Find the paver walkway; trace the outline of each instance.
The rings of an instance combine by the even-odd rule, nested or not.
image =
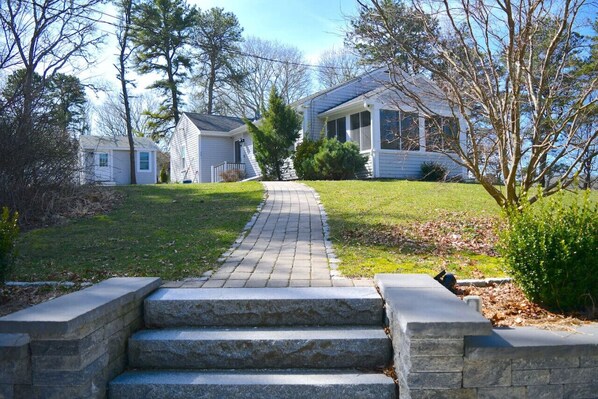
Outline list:
[[[179,285],[170,286],[215,288],[222,287],[288,287],[367,286],[372,284],[371,280],[354,280],[342,277],[336,269],[337,261],[332,251],[332,247],[324,233],[323,213],[314,190],[302,184],[294,182],[264,182],[267,198],[250,231],[242,240],[238,240],[222,257],[223,263],[209,278],[189,279]]]

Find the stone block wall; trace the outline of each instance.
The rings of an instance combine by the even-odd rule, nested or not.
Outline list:
[[[576,332],[559,332],[528,328],[492,329],[490,322],[427,275],[383,275],[376,275],[376,282],[386,303],[386,312],[394,349],[394,365],[399,383],[399,398],[406,399],[454,398],[458,399],[515,398],[519,399],[560,398],[598,398],[598,325],[594,324],[578,328]]]
[[[465,340],[464,359],[463,386],[476,390],[478,398],[598,398],[598,328],[595,324],[577,328],[577,332],[543,330],[526,327],[507,329],[495,329],[490,336],[480,337],[470,337]]]
[[[143,326],[143,299],[160,285],[160,278],[113,278],[88,288],[0,318],[0,398],[105,398],[107,382],[123,371],[126,365],[126,348],[128,337]]]

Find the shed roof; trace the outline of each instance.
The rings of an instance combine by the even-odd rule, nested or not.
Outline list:
[[[198,129],[206,131],[215,131],[228,132],[244,124],[241,118],[216,115],[210,115],[188,112],[182,113],[187,116],[194,124]]]
[[[79,139],[80,146],[84,149],[96,149],[100,148],[123,149],[128,150],[129,146],[128,137],[124,136],[115,137],[103,136],[82,135]],[[159,148],[151,139],[144,137],[134,137],[134,144],[136,149],[159,150]]]

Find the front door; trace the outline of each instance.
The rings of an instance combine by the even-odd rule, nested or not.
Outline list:
[[[101,152],[95,152],[95,180],[99,182],[111,181],[110,170],[110,160],[109,153]]]
[[[238,140],[236,141],[235,142],[235,146],[234,151],[235,149],[234,158],[234,162],[236,163],[240,163],[242,162],[241,157],[241,142],[242,141]]]

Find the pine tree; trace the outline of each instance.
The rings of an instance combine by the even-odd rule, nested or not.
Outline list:
[[[301,120],[299,116],[292,107],[285,104],[282,98],[273,87],[269,97],[268,109],[263,110],[263,118],[259,121],[257,125],[246,119],[244,120],[253,138],[255,156],[265,179],[271,179],[282,180],[283,167],[285,160],[292,154],[292,146],[299,137],[299,132],[301,125]]]

